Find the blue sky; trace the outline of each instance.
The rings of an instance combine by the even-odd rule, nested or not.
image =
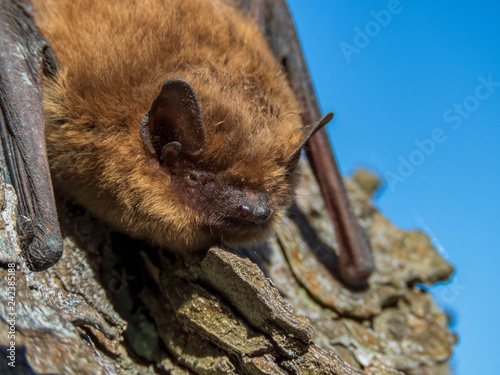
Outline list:
[[[365,1],[289,0],[323,112],[334,110],[336,116],[328,128],[343,173],[351,174],[358,166],[368,167],[385,178],[385,185],[374,201],[378,208],[398,226],[405,229],[421,228],[433,238],[436,246],[457,269],[452,283],[433,288],[437,302],[453,316],[452,327],[461,337],[453,361],[454,375],[492,374],[497,372],[500,331],[500,242],[499,238],[500,188],[500,1],[419,1],[415,0]]]

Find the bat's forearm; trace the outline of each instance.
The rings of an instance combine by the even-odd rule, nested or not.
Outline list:
[[[42,270],[52,266],[62,255],[62,241],[56,212],[45,147],[43,110],[40,86],[42,73],[55,69],[55,63],[51,58],[50,48],[45,40],[41,37],[29,16],[29,10],[25,3],[14,1],[0,3],[0,128],[5,165],[3,167],[8,182],[15,188],[18,199],[19,228],[25,257],[31,269]]]

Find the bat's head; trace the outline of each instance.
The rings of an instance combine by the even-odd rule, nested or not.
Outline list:
[[[281,115],[248,116],[245,109],[230,105],[226,100],[219,101],[210,93],[211,100],[198,98],[190,84],[180,79],[171,79],[165,82],[141,124],[141,136],[145,151],[152,165],[164,179],[165,188],[168,192],[165,212],[167,225],[164,232],[155,228],[150,239],[178,251],[189,250],[221,242],[231,245],[253,242],[269,234],[282,217],[291,200],[295,179],[294,173],[303,144],[319,129],[330,121],[332,114],[327,115],[320,122],[305,127],[301,127],[299,114]]]

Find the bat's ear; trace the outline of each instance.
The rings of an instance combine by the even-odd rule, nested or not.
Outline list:
[[[149,111],[144,117],[141,123],[141,135],[146,148],[164,162],[173,163],[181,152],[191,155],[195,155],[201,152],[206,144],[206,133],[197,96],[189,83],[181,79],[170,79],[164,83],[160,92],[155,98]]]
[[[331,121],[334,115],[333,112],[329,112],[323,116],[319,121],[313,124],[307,125],[302,128],[303,137],[301,141],[291,154],[288,164],[295,165],[299,159],[302,148],[309,139],[319,130]]]

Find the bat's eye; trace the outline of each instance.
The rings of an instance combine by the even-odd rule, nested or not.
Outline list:
[[[198,174],[194,172],[190,172],[187,176],[187,183],[192,186],[194,186],[198,184],[199,180],[199,176]]]

